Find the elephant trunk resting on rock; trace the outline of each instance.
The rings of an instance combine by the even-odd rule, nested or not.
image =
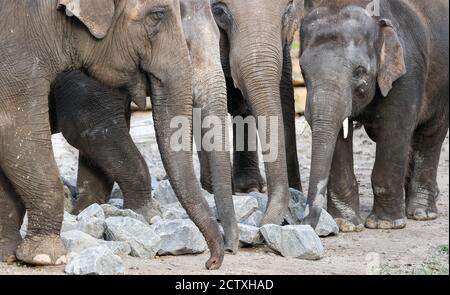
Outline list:
[[[328,191],[328,210],[338,222],[342,231],[362,230],[363,224],[359,211],[358,187],[353,168],[352,141],[353,121],[362,123],[369,135],[377,144],[376,160],[372,176],[374,199],[373,209],[365,224],[369,228],[397,229],[406,226],[406,217],[421,220],[433,219],[437,217],[436,203],[438,195],[436,176],[441,147],[449,127],[448,46],[449,35],[448,26],[448,0],[427,1],[383,0],[379,1],[381,17],[371,16],[365,9],[367,1],[347,0],[328,0],[323,2],[304,19],[301,30],[302,43],[301,64],[308,90],[306,117],[312,128],[313,139],[311,173],[308,195],[309,216],[305,222],[315,226],[319,218],[325,195]]]
[[[107,0],[88,1],[58,0],[34,1],[34,0],[0,2],[0,123],[0,255],[2,259],[13,255],[27,263],[41,265],[64,263],[64,247],[59,237],[63,215],[63,191],[51,146],[51,134],[48,111],[48,100],[51,84],[58,74],[69,69],[82,69],[91,77],[108,86],[126,89],[135,98],[146,96],[146,80],[150,80],[153,103],[156,134],[164,164],[175,192],[193,220],[205,236],[211,251],[211,257],[207,263],[208,268],[219,268],[223,259],[223,242],[218,225],[210,213],[207,202],[201,196],[201,190],[194,173],[192,161],[192,150],[176,152],[171,149],[169,140],[174,131],[170,128],[171,118],[182,115],[192,125],[192,93],[191,82],[192,70],[181,22],[178,0],[141,1]],[[19,229],[26,209],[28,213],[29,227],[25,241],[21,240]],[[69,18],[63,14],[68,14],[77,18]]]
[[[108,88],[79,72],[69,72],[58,79],[54,85],[53,100],[55,107],[54,117],[56,121],[54,125],[61,131],[70,144],[80,150],[80,154],[77,185],[79,196],[74,212],[78,213],[93,203],[105,203],[110,195],[114,181],[118,183],[124,195],[124,207],[135,211],[145,216],[148,221],[159,212],[151,199],[151,180],[147,165],[133,142],[129,132],[130,117],[129,100],[126,92]],[[194,69],[193,78],[194,107],[200,109],[202,121],[213,118],[213,124],[221,124],[213,127],[213,131],[220,127],[221,146],[215,146],[214,150],[202,150],[199,154],[201,160],[207,163],[211,171],[211,191],[215,196],[220,221],[224,229],[226,250],[237,252],[239,239],[232,197],[230,156],[225,143],[225,136],[227,109],[226,85],[220,62],[219,31],[212,15],[209,2],[202,0],[181,0],[181,17],[187,43]],[[205,127],[196,141],[200,144],[210,128]]]

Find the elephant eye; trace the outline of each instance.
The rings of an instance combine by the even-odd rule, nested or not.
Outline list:
[[[165,17],[165,11],[161,10],[156,10],[158,11],[154,11],[151,13],[151,17],[153,21],[158,22],[162,21]]]
[[[353,73],[353,78],[356,79],[360,79],[364,77],[367,73],[367,71],[364,67],[360,66],[356,68]]]
[[[231,17],[227,6],[224,4],[220,2],[213,4],[212,8],[212,12],[216,21],[216,22],[220,28],[225,29],[226,29],[230,22]]]

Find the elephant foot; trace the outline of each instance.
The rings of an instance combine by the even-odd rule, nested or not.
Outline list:
[[[342,218],[335,218],[336,224],[338,225],[340,232],[359,232],[363,231],[364,227],[364,225],[361,218],[360,219],[359,217],[352,220],[350,220]]]
[[[6,262],[7,263],[11,263],[17,261],[15,253],[22,240],[22,239],[18,233],[17,236],[12,239],[6,239],[2,237],[0,239],[0,261]]]
[[[422,221],[435,220],[438,216],[438,212],[436,202],[437,196],[436,198],[434,194],[429,197],[425,196],[408,197],[406,201],[406,210],[407,218],[412,219],[418,221]]]
[[[319,222],[322,211],[322,208],[317,206],[313,206],[307,205],[305,212],[306,217],[302,220],[301,224],[304,225],[309,225],[314,229],[316,228]]]
[[[235,193],[242,193],[246,194],[251,192],[255,192],[266,193],[267,191],[267,185],[265,179],[261,175],[259,171],[255,172],[256,171],[247,172],[249,171],[240,171],[234,174],[233,179],[233,185]]]
[[[377,216],[376,214],[372,212],[368,218],[366,220],[365,226],[370,229],[402,229],[406,227],[406,218],[401,218],[393,219],[395,218],[390,219],[385,217],[382,218]]]
[[[16,257],[21,261],[28,264],[37,266],[60,265],[66,263],[66,251],[63,243],[59,236],[53,235],[51,236],[44,236],[36,237],[38,236],[29,237],[25,238],[18,248],[16,252]]]
[[[137,213],[142,215],[150,225],[152,220],[155,216],[159,216],[162,217],[162,213],[161,211],[160,204],[155,200],[153,200],[153,201],[142,207],[136,209],[128,208],[125,205],[125,208],[130,209]]]

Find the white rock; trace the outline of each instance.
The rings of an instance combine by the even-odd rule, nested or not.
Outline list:
[[[160,236],[162,241],[161,248],[158,253],[160,255],[172,255],[195,254],[202,253],[207,250],[207,243],[199,230],[191,220],[185,219],[180,220],[164,220],[153,225],[152,227],[156,233]]]
[[[123,263],[121,258],[113,253],[105,244],[100,246],[94,247],[86,249],[77,255],[71,257],[68,264],[66,265],[65,272],[69,274],[80,275],[90,275],[94,274],[99,275],[111,275],[124,274],[125,270]]]
[[[113,206],[119,209],[123,209],[123,205],[124,201],[123,199],[115,199],[111,198],[108,202],[108,204]]]
[[[74,252],[79,253],[88,248],[95,247],[100,245],[100,240],[94,238],[88,234],[85,233],[78,230],[73,230],[61,233],[61,238],[65,246],[67,252],[70,253]]]
[[[83,219],[83,221],[75,221],[71,219],[65,220],[64,220],[62,228],[62,232],[65,232],[74,230],[78,230],[88,234],[95,238],[100,239],[102,239],[104,234],[104,226],[105,220],[103,219],[92,217],[94,218],[88,219]]]
[[[258,227],[251,226],[243,224],[238,224],[239,232],[239,240],[244,243],[248,245],[257,245],[262,244],[264,240],[263,239],[261,235],[260,230]]]
[[[101,205],[101,206],[104,212],[105,218],[114,217],[129,217],[140,221],[144,223],[148,224],[145,218],[141,215],[129,209],[119,209],[111,205],[105,204]]]
[[[157,188],[155,189],[154,194],[155,199],[162,205],[165,205],[178,202],[178,200],[170,184],[169,180],[164,180],[160,181]]]
[[[149,225],[138,220],[128,217],[110,217],[105,220],[105,239],[111,241],[125,241],[131,246],[131,255],[135,257],[148,258],[153,258],[161,248],[161,240],[160,238]]]
[[[264,215],[264,214],[262,211],[256,210],[255,212],[246,219],[240,222],[242,224],[260,228]]]
[[[272,249],[285,257],[292,257],[309,260],[317,260],[322,258],[324,254],[324,249],[320,239],[312,228],[308,225],[289,225],[284,227],[276,225],[265,225],[260,230],[264,238],[267,245]]]
[[[268,196],[265,194],[264,194],[257,192],[253,192],[249,193],[249,196],[255,199],[258,203],[258,210],[262,212],[265,212],[267,207],[268,200]]]
[[[126,242],[118,241],[101,241],[102,246],[103,245],[105,245],[116,255],[128,255],[131,253],[131,249],[130,245]]]
[[[180,203],[172,203],[172,204],[164,206],[163,207],[163,219],[171,220],[182,219],[188,219],[189,217],[187,213]]]
[[[332,216],[326,211],[327,210],[322,209],[320,218],[318,223],[315,229],[315,232],[321,237],[325,237],[331,235],[337,235],[339,232],[339,228]]]
[[[78,214],[77,219],[78,221],[82,221],[89,220],[93,218],[105,219],[105,215],[103,210],[101,206],[100,205],[95,203],[88,207]]]
[[[237,221],[240,222],[245,220],[249,217],[256,211],[258,210],[259,206],[258,207],[258,202],[254,197],[248,196],[234,196],[233,198],[236,216]]]

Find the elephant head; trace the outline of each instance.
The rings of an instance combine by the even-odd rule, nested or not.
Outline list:
[[[220,267],[224,257],[223,240],[218,225],[202,195],[201,190],[193,169],[191,136],[185,137],[191,141],[183,144],[189,148],[180,150],[171,146],[171,140],[177,130],[171,128],[172,119],[183,117],[188,126],[182,126],[192,134],[192,68],[182,24],[179,0],[59,0],[59,5],[64,7],[68,16],[75,16],[73,35],[76,67],[81,68],[90,76],[107,85],[128,90],[138,105],[143,106],[147,95],[151,96],[157,140],[163,162],[173,188],[178,198],[190,217],[199,228],[205,237],[211,251],[211,257],[207,264],[207,268],[216,269]]]
[[[285,140],[280,92],[280,86],[286,49],[288,50],[293,38],[294,32],[298,29],[304,6],[303,0],[249,0],[245,1],[235,0],[211,0],[212,8],[215,19],[221,31],[222,64],[227,77],[231,77],[236,88],[240,90],[245,98],[250,110],[257,120],[264,117],[269,122],[270,117],[278,117],[276,132],[278,139],[266,154],[277,154],[277,156],[266,163],[269,196],[270,200],[263,223],[281,223],[287,210],[288,202],[288,182],[285,147]],[[259,130],[260,137],[270,138],[270,130]]]
[[[349,135],[349,129],[353,128],[352,121],[380,94],[388,99],[394,82],[406,73],[403,48],[402,44],[391,21],[384,19],[379,20],[373,17],[363,7],[340,5],[333,3],[328,7],[318,7],[305,17],[301,30],[301,65],[308,91],[305,116],[312,129],[312,156],[311,171],[308,195],[309,215],[305,222],[315,226],[320,216],[320,209],[324,203],[334,150],[339,135],[345,138]]]

